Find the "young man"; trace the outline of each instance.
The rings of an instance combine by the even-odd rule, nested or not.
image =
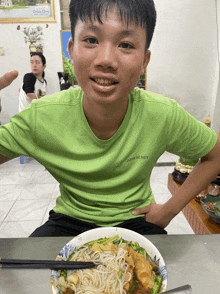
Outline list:
[[[86,230],[100,226],[118,226],[131,229],[143,234],[167,233],[164,229],[175,216],[182,210],[184,206],[209,184],[220,171],[220,142],[215,133],[186,112],[174,101],[159,95],[135,88],[139,77],[144,71],[150,59],[149,47],[155,26],[156,14],[152,0],[120,1],[115,5],[115,1],[72,0],[70,7],[72,38],[69,42],[69,51],[80,88],[72,89],[35,101],[22,112],[12,118],[10,124],[0,127],[0,153],[9,157],[15,157],[21,154],[33,157],[46,167],[60,184],[60,194],[47,222],[30,236],[59,236],[76,235]],[[157,160],[165,150],[187,158],[203,158],[175,195],[167,203],[160,205],[155,202],[150,186],[150,174]]]
[[[44,71],[46,67],[46,60],[44,56],[41,52],[32,52],[31,55],[31,61],[30,59],[31,68],[32,72],[30,73],[25,74],[22,85],[20,90],[19,99],[19,112],[23,110],[30,104],[33,99],[39,99],[44,96],[46,95],[46,89],[47,83],[43,76],[45,75]]]

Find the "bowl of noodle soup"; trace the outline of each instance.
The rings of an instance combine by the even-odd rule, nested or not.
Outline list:
[[[78,294],[100,294],[104,294],[147,293],[151,293],[150,289],[143,291],[143,289],[132,291],[136,287],[140,287],[133,283],[137,278],[135,274],[138,270],[133,272],[129,272],[131,268],[127,258],[129,258],[126,248],[130,250],[130,257],[134,259],[132,254],[134,253],[141,258],[137,263],[140,270],[145,271],[141,273],[142,277],[146,271],[148,275],[147,279],[151,278],[156,281],[155,277],[160,277],[160,287],[157,293],[161,293],[167,290],[167,272],[164,260],[157,248],[145,237],[131,230],[115,227],[103,227],[101,228],[93,229],[85,232],[75,237],[65,245],[56,258],[56,260],[66,260],[89,261],[97,262],[98,266],[94,269],[74,270],[51,270],[50,285],[52,294],[67,294],[71,293]],[[148,264],[155,265],[154,272],[149,272]],[[144,251],[145,258],[140,254],[136,254],[134,250],[138,252]],[[102,244],[98,244],[102,237],[106,242]],[[108,240],[115,240],[112,242],[105,244]],[[142,263],[143,258],[149,264]],[[133,249],[129,249],[130,244],[132,244]],[[68,283],[70,288],[65,288]],[[113,246],[110,248],[107,246]],[[154,275],[153,279],[152,274]]]

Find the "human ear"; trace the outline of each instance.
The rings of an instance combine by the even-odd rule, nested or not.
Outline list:
[[[68,52],[71,59],[71,62],[73,66],[73,48],[74,44],[73,46],[73,41],[71,37],[68,42]]]
[[[145,72],[145,70],[149,63],[150,62],[151,52],[150,50],[147,50],[145,53],[144,61],[141,75],[143,75]]]

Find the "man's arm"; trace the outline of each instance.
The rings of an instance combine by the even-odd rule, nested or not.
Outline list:
[[[0,90],[1,90],[6,87],[10,85],[14,79],[16,79],[18,75],[18,71],[17,70],[13,70],[15,71],[12,71],[3,75],[4,76],[0,77]],[[2,155],[0,155],[0,164],[1,164],[11,159],[11,158],[6,157]]]
[[[35,86],[36,78],[32,73],[28,73],[27,75],[26,73],[23,79],[23,85],[22,87],[28,98],[32,101],[33,99],[37,99],[37,97],[34,92],[35,90]]]
[[[137,209],[132,212],[134,215],[145,214],[145,220],[156,224],[162,227],[166,227],[172,219],[174,217],[193,199],[203,190],[207,187],[220,172],[220,137],[218,137],[217,142],[214,148],[205,156],[199,161],[187,178],[175,194],[166,203],[161,205],[154,202],[150,205]]]
[[[0,77],[0,90],[1,90],[6,87],[10,85],[14,79],[16,79],[18,75],[18,71],[17,70],[13,70],[15,71],[12,71],[3,75],[4,76]]]

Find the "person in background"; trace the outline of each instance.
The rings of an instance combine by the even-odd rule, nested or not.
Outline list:
[[[44,56],[41,52],[31,52],[31,61],[30,59],[32,73],[29,73],[25,74],[22,85],[20,90],[19,101],[19,113],[23,110],[30,104],[32,100],[36,99],[40,99],[42,97],[46,95],[47,89],[47,83],[45,79],[44,78],[45,74],[44,71],[46,67],[46,60]]]

